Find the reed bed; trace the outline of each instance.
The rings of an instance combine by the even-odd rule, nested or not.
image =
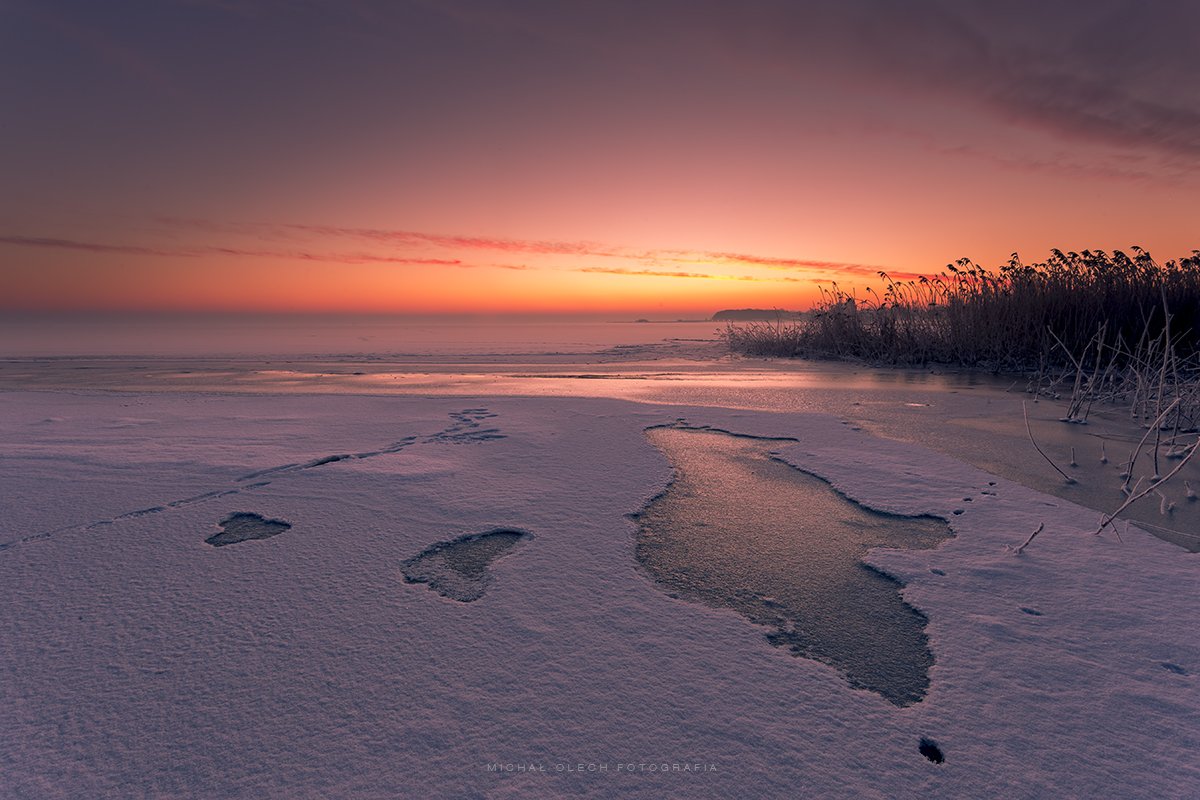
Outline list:
[[[900,282],[881,272],[883,293],[868,288],[862,295],[841,290],[836,284],[823,289],[818,305],[799,321],[730,326],[725,337],[734,351],[754,355],[835,357],[898,365],[951,364],[1003,371],[1026,370],[1069,363],[1071,354],[1082,354],[1099,332],[1105,345],[1132,351],[1140,343],[1157,338],[1168,324],[1163,312],[1170,315],[1177,350],[1194,353],[1198,343],[1196,325],[1200,311],[1200,250],[1181,260],[1160,264],[1138,247],[1131,256],[1119,251],[1054,252],[1046,262],[1025,265],[1015,256],[999,269],[989,270],[962,259],[935,276]]]
[[[1053,252],[1046,262],[1025,265],[1017,256],[993,271],[963,259],[934,276],[900,282],[881,272],[883,291],[848,292],[835,285],[823,289],[817,306],[798,320],[729,325],[724,335],[731,350],[744,355],[849,359],[896,366],[948,365],[1030,375],[1034,392],[1071,395],[1070,421],[1083,421],[1095,402],[1128,402],[1132,413],[1145,423],[1156,418],[1166,406],[1178,399],[1169,425],[1192,430],[1200,418],[1200,250],[1181,260],[1157,263],[1147,251],[1134,247],[1131,256],[1121,251]]]

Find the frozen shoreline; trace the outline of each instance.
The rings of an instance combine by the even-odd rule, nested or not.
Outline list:
[[[776,412],[833,414],[882,437],[927,446],[989,472],[1094,510],[1096,522],[1124,502],[1122,469],[1144,431],[1120,409],[1094,408],[1089,426],[1061,423],[1067,405],[1031,397],[1020,380],[968,371],[873,368],[839,362],[730,358],[718,343],[670,340],[622,345],[590,353],[472,354],[468,353],[330,358],[307,356],[284,360],[150,357],[0,359],[0,390],[94,391],[263,395],[376,395],[418,397],[562,397],[622,399],[651,404],[672,404]],[[1184,479],[1200,487],[1200,462],[1195,462],[1164,488],[1165,500],[1147,497],[1123,513],[1159,537],[1192,551],[1200,551],[1200,503],[1185,497]],[[1025,404],[1038,444],[1076,481],[1070,484],[1031,447],[1024,423]],[[1133,477],[1151,478],[1149,460],[1143,455]]]
[[[13,797],[118,796],[123,793],[285,797],[346,796],[727,796],[748,791],[762,797],[1193,796],[1200,785],[1194,754],[1200,745],[1200,646],[1185,623],[1200,611],[1195,557],[1133,528],[1123,539],[1091,536],[1095,514],[914,444],[882,439],[829,415],[662,405],[602,398],[450,397],[100,393],[79,391],[0,393],[6,496],[5,543],[39,530],[66,529],[0,552],[5,619],[0,667],[0,771]],[[641,431],[679,419],[752,435],[795,437],[781,456],[878,511],[945,517],[957,536],[933,551],[872,551],[867,562],[905,582],[904,599],[926,614],[934,661],[926,700],[901,711],[873,693],[853,690],[829,667],[780,652],[740,616],[670,598],[636,569],[631,519],[670,480],[670,468]],[[436,543],[499,528],[527,530],[533,538],[490,568],[494,579],[481,599],[466,605],[404,582],[401,563]],[[204,542],[233,511],[255,513],[293,526],[277,536],[216,549]],[[558,768],[559,764],[715,763],[713,771],[623,772]],[[546,772],[488,772],[489,763],[542,764]],[[946,763],[932,764],[917,751],[922,737],[938,743]],[[1042,522],[1047,528],[1021,557],[1008,552]],[[479,409],[496,416],[474,428],[461,421]]]

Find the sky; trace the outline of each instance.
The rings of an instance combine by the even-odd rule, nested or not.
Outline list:
[[[464,0],[0,0],[0,309],[12,311],[197,310],[453,313],[566,312],[692,314],[739,307],[804,308],[823,286],[864,287],[884,271],[897,279],[932,273],[961,257],[996,266],[1015,252],[1028,262],[1060,250],[1147,248],[1160,262],[1199,248],[1200,168],[1200,4],[1186,0],[1016,0],[660,1]]]

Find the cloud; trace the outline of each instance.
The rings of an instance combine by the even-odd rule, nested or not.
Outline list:
[[[943,155],[977,159],[1008,169],[1023,172],[1049,172],[1073,178],[1093,178],[1116,179],[1127,181],[1151,181],[1162,184],[1178,185],[1200,168],[1200,161],[1193,164],[1182,163],[1162,165],[1175,168],[1171,171],[1154,172],[1133,165],[1144,163],[1145,159],[1137,156],[1126,159],[1124,163],[1117,159],[1084,161],[1060,152],[1051,158],[1015,156],[988,151],[968,145],[959,146],[935,148],[937,152]]]
[[[698,253],[705,262],[717,261],[721,263],[781,270],[795,270],[808,271],[817,270],[870,275],[890,271],[889,267],[877,265],[822,260],[768,257],[746,254],[722,252]],[[912,273],[911,277],[919,277],[919,274]],[[896,273],[906,275],[911,273]]]
[[[117,253],[133,255],[151,255],[160,256],[175,255],[170,251],[154,248],[129,245],[117,245],[79,241],[66,239],[43,237],[9,236],[0,236],[0,244],[19,246],[37,247],[76,250],[104,253]]]
[[[272,241],[300,236],[323,238],[357,238],[377,243],[406,246],[429,246],[460,250],[484,250],[498,252],[550,255],[602,256],[624,256],[623,250],[592,242],[581,242],[517,239],[469,235],[431,233],[394,229],[387,229],[300,223],[233,223],[202,219],[160,216],[154,220],[169,227],[199,230],[206,232],[256,236]]]
[[[197,248],[186,248],[179,252],[199,255],[212,254],[236,256],[279,258],[342,264],[362,264],[371,263],[443,266],[474,266],[455,259],[404,257],[359,253],[350,254],[342,253],[316,253],[304,251],[290,251],[260,250],[224,247],[210,246]]]
[[[325,236],[347,236],[397,244],[423,244],[454,249],[478,249],[496,251],[551,255],[592,255],[609,256],[620,255],[618,251],[595,243],[534,240],[515,240],[507,238],[436,234],[397,230],[294,224],[283,224],[280,228]]]
[[[192,258],[207,256],[269,258],[351,265],[372,263],[496,269],[518,271],[546,269],[570,272],[655,277],[768,282],[803,282],[844,278],[847,274],[875,278],[883,271],[896,280],[920,279],[922,274],[891,270],[887,267],[823,260],[786,258],[739,253],[678,250],[637,251],[633,249],[587,243],[433,234],[409,231],[300,224],[235,223],[166,217],[158,221],[172,227],[194,229],[210,235],[250,235],[263,242],[293,241],[295,231],[319,239],[364,238],[393,247],[430,246],[453,251],[472,250],[536,256],[568,256],[615,259],[649,264],[648,269],[599,265],[559,268],[518,263],[480,261],[407,253],[398,254],[330,252],[325,250],[217,245],[148,246],[124,243],[108,243],[49,237],[0,236],[0,245],[48,248],[125,255]],[[710,264],[808,273],[803,277],[721,274],[664,268],[676,264]]]
[[[812,66],[813,59],[863,85],[889,86],[916,94],[942,95],[962,105],[979,107],[1017,126],[1039,129],[1065,139],[1197,159],[1200,155],[1200,62],[1195,58],[1194,37],[1200,26],[1200,5],[1190,0],[1094,0],[1086,4],[1049,3],[1038,0],[906,0],[847,0],[834,6],[783,10],[787,3],[761,2],[756,6],[775,10],[767,16],[782,29],[769,36],[796,34],[785,57],[800,67]]]
[[[895,270],[886,266],[822,260],[768,257],[745,254],[722,252],[661,251],[660,259],[669,253],[678,256],[668,259],[680,263],[716,263],[781,270],[792,270],[810,272],[816,271],[877,277],[881,273],[886,273],[891,277],[901,280],[918,279],[929,274]]]
[[[1200,29],[1200,4],[1192,0],[1092,0],[1086,3],[1004,0],[849,0],[798,3],[793,0],[748,0],[735,4],[712,0],[611,0],[605,3],[574,4],[532,1],[497,4],[488,0],[442,0],[433,5],[460,24],[491,29],[500,33],[537,36],[558,47],[628,62],[641,58],[648,64],[709,62],[752,78],[822,76],[822,81],[867,104],[881,93],[944,98],[965,111],[978,108],[1013,125],[1040,130],[1064,139],[1200,160],[1200,62],[1195,56],[1195,32]]]
[[[85,251],[89,252],[162,257],[198,257],[211,255],[241,257],[258,257],[288,259],[352,265],[369,263],[406,264],[440,266],[465,266],[461,260],[455,259],[401,257],[373,254],[317,253],[305,251],[250,249],[210,245],[206,246],[165,248],[123,244],[100,243],[48,237],[0,236],[0,244],[8,245]]]
[[[643,276],[727,280],[773,282],[800,282],[801,279],[786,276],[765,278],[755,276],[737,275],[716,275],[712,274],[678,271],[648,270],[640,270],[612,267],[587,267],[569,270],[574,272],[608,274],[632,276]]]
[[[157,221],[171,227],[195,229],[210,233],[250,234],[272,241],[299,233],[316,238],[356,238],[399,246],[427,246],[455,250],[476,250],[516,254],[568,256],[630,260],[656,265],[667,263],[713,263],[783,270],[811,271],[815,269],[869,275],[891,270],[886,266],[822,260],[787,258],[727,252],[714,252],[671,249],[641,250],[592,242],[519,239],[430,233],[391,229],[365,228],[293,223],[226,223],[206,220],[160,216]],[[700,274],[671,273],[678,277],[692,277]],[[896,273],[919,278],[917,273]],[[641,274],[653,274],[649,269]],[[514,267],[492,264],[503,268]]]
[[[718,259],[723,262],[766,267],[776,269],[833,268],[840,269],[853,268],[877,271],[885,268],[884,267],[843,262],[836,262],[817,260],[767,257],[743,254],[717,252],[704,254],[711,258]]]

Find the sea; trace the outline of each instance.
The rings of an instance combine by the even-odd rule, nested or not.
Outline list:
[[[418,316],[285,314],[115,313],[44,314],[0,314],[0,357],[261,357],[323,357],[400,355],[407,356],[518,355],[602,352],[615,347],[654,344],[678,340],[715,340],[726,324],[702,319],[639,321],[632,318],[584,316]]]

